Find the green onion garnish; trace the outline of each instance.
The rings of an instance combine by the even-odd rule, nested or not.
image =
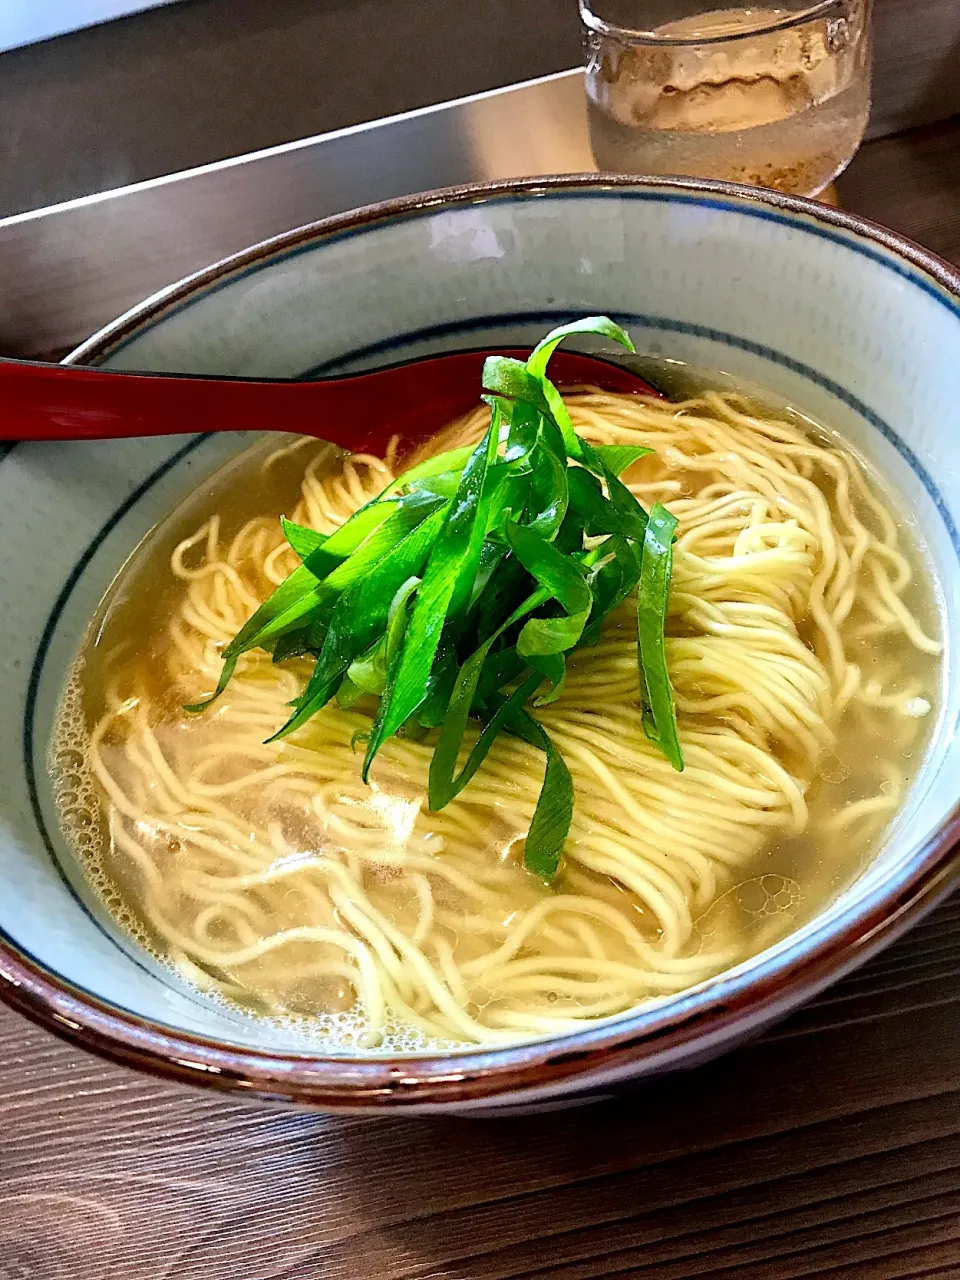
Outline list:
[[[648,736],[677,770],[684,768],[664,642],[676,520],[659,502],[648,515],[619,476],[649,449],[626,446],[592,446],[576,434],[561,395],[545,374],[556,345],[571,334],[598,333],[633,351],[628,334],[606,317],[591,317],[551,331],[526,362],[489,357],[482,375],[492,422],[479,445],[445,452],[408,471],[328,538],[284,520],[284,534],[302,563],[256,612],[225,650],[222,677],[213,698],[188,709],[200,711],[224,691],[242,654],[257,647],[272,653],[275,662],[306,654],[315,658],[314,672],[277,739],[299,728],[333,699],[349,707],[365,694],[379,697],[362,768],[364,780],[382,744],[399,732],[418,738],[438,728],[429,775],[428,803],[433,811],[446,805],[468,785],[500,732],[513,735],[545,753],[544,782],[525,845],[525,867],[549,884],[556,874],[573,815],[573,785],[566,763],[533,712],[562,694],[569,651],[596,643],[603,621],[637,590],[639,713]],[[459,773],[457,767],[468,721],[476,721],[481,731]]]

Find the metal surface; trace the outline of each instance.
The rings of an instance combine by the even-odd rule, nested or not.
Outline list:
[[[26,0],[6,0],[0,6],[0,52],[45,40],[120,17],[124,17],[169,3],[174,0]]]
[[[150,293],[210,263],[268,237],[331,214],[390,197],[463,182],[595,169],[587,135],[581,71],[573,71],[324,135],[133,186],[0,220],[0,354],[44,356],[70,347]]]

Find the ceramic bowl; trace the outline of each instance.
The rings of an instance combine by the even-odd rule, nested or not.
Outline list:
[[[557,322],[592,312],[616,316],[646,352],[746,377],[839,429],[894,482],[935,571],[947,647],[944,693],[928,759],[885,849],[858,881],[806,927],[754,959],[671,1000],[572,1035],[506,1049],[428,1058],[321,1057],[293,1037],[232,1014],[176,986],[108,921],[81,881],[57,828],[44,760],[58,691],[91,613],[120,565],[155,523],[250,439],[217,436],[14,447],[0,463],[0,724],[0,995],[16,1008],[86,1047],[132,1065],[202,1084],[326,1108],[497,1111],[554,1105],[602,1095],[627,1080],[702,1061],[780,1017],[891,940],[949,889],[959,870],[951,847],[960,830],[960,687],[953,661],[960,615],[960,275],[947,265],[875,225],[802,201],[714,183],[602,178],[592,175],[460,189],[408,198],[322,222],[252,249],[153,297],[98,334],[69,358],[116,368],[282,377],[337,374],[454,348],[529,344]]]

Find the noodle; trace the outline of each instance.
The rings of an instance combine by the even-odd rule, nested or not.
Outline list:
[[[913,566],[899,546],[897,526],[849,454],[737,394],[709,392],[677,405],[586,390],[568,399],[577,432],[592,443],[645,445],[656,451],[627,472],[627,484],[646,506],[659,499],[679,518],[666,645],[686,766],[679,775],[644,735],[638,707],[635,610],[629,601],[607,622],[598,645],[571,654],[564,696],[536,712],[575,776],[576,808],[561,873],[551,890],[524,873],[520,853],[542,780],[543,755],[522,741],[501,735],[472,783],[442,812],[428,813],[423,790],[432,746],[400,737],[386,742],[366,788],[349,743],[370,716],[331,704],[290,739],[267,745],[310,672],[302,660],[274,666],[266,653],[248,652],[216,708],[196,718],[178,710],[217,685],[222,649],[265,597],[298,563],[272,518],[259,516],[227,535],[216,513],[177,546],[169,563],[180,594],[149,662],[122,647],[103,663],[110,682],[85,755],[107,815],[106,839],[78,841],[84,865],[115,915],[192,982],[275,1016],[304,1016],[331,1048],[413,1049],[467,1042],[494,1044],[574,1029],[700,982],[744,956],[736,888],[747,880],[762,887],[764,927],[749,944],[757,950],[800,895],[789,879],[756,875],[758,857],[778,841],[805,840],[813,825],[867,844],[899,808],[908,780],[902,758],[916,739],[930,692],[895,655],[907,646],[929,656],[940,650],[910,606]],[[307,463],[296,521],[328,533],[383,489],[398,469],[395,458],[344,457],[325,445]],[[841,724],[893,744],[866,782],[827,818],[811,816],[818,762],[831,760]],[[73,760],[76,736],[60,734],[53,758],[65,828],[91,807]],[[487,411],[477,411],[432,442],[431,452],[480,439]],[[265,462],[267,469],[309,456],[299,440]]]

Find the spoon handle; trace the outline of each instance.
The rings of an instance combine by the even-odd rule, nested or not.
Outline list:
[[[86,367],[9,361],[0,361],[0,439],[41,441],[110,439],[220,431],[270,430],[316,432],[318,415],[322,412],[322,392],[317,399],[302,394],[307,389],[315,393],[319,384],[250,381],[169,374],[118,373]]]

